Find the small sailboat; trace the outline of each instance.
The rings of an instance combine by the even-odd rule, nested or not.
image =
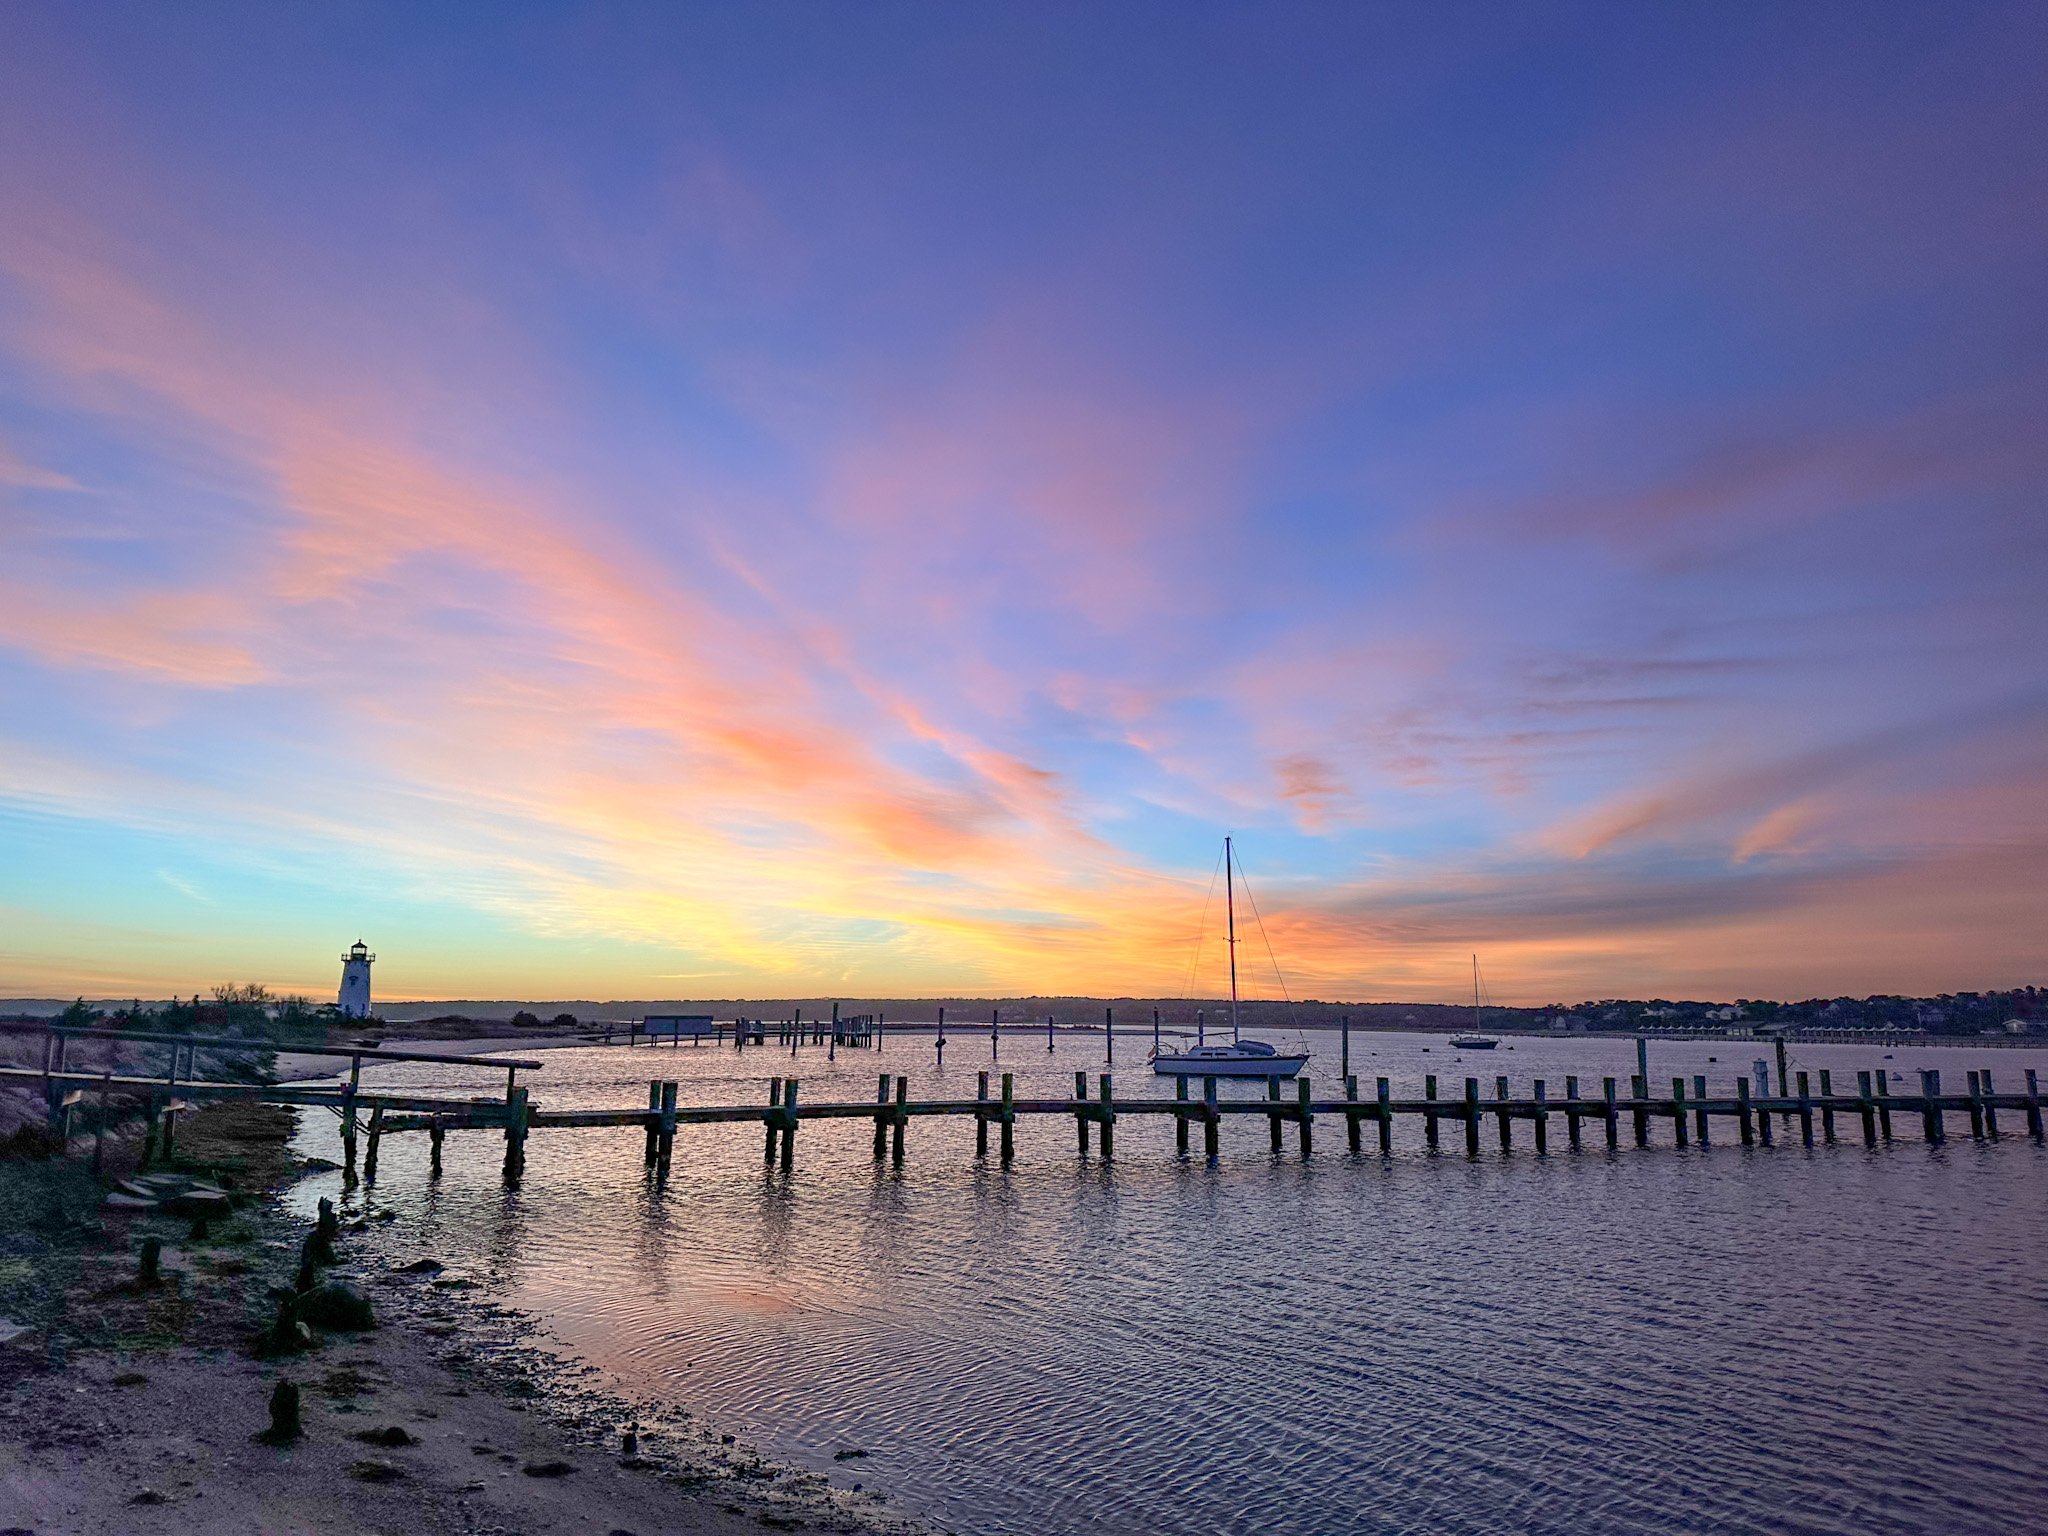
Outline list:
[[[1491,1050],[1499,1045],[1498,1039],[1484,1034],[1480,1029],[1482,1002],[1482,992],[1479,968],[1475,953],[1472,958],[1474,1027],[1471,1031],[1455,1034],[1451,1038],[1450,1043],[1454,1048],[1469,1050]]]
[[[1271,1078],[1295,1078],[1309,1059],[1307,1053],[1284,1054],[1268,1043],[1240,1039],[1238,981],[1235,948],[1234,880],[1232,839],[1226,835],[1224,849],[1227,931],[1230,964],[1232,1041],[1227,1045],[1199,1044],[1183,1052],[1153,1052],[1152,1069],[1160,1075]]]

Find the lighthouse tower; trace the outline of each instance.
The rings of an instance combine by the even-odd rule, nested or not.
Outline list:
[[[368,1018],[371,1006],[370,968],[376,957],[369,952],[362,941],[358,940],[342,958],[344,966],[338,1000],[341,1014],[349,1018]]]

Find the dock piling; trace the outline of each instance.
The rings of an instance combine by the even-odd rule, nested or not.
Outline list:
[[[1385,1156],[1392,1151],[1392,1115],[1390,1103],[1390,1086],[1388,1077],[1378,1077],[1376,1081],[1376,1096],[1378,1107],[1377,1127],[1380,1153]]]

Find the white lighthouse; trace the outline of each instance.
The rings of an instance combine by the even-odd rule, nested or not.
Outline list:
[[[338,1001],[341,1014],[345,1017],[362,1019],[369,1016],[371,1007],[370,968],[376,957],[368,951],[364,943],[359,939],[342,958],[344,965]]]

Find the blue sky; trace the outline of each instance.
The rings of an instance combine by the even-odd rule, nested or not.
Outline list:
[[[2045,852],[2048,156],[2038,7],[1567,6],[474,8],[17,5],[0,29],[0,740],[0,992],[184,992],[235,976],[324,990],[341,944],[366,936],[395,995],[892,992],[1176,990],[1219,835],[1237,831],[1296,990],[1329,997],[1450,996],[1475,949],[1504,999],[1942,990],[2038,980]]]

